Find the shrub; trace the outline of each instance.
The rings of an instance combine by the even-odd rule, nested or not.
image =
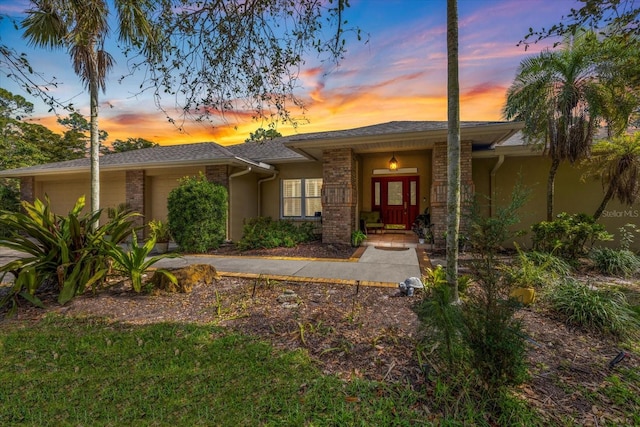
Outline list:
[[[640,269],[640,258],[636,254],[629,250],[623,249],[618,250],[609,248],[594,248],[590,253],[590,259],[594,262],[594,266],[596,270],[603,274],[614,276],[630,277],[638,273]]]
[[[441,267],[428,271],[424,281],[429,287],[427,297],[416,311],[427,328],[429,338],[439,344],[443,358],[449,362],[449,367],[459,372],[475,372],[483,390],[487,390],[492,394],[501,390],[507,385],[520,383],[526,378],[525,347],[521,323],[513,317],[518,306],[509,299],[509,283],[503,280],[497,256],[503,242],[515,234],[512,228],[519,220],[517,213],[527,200],[527,192],[517,185],[508,204],[497,211],[495,216],[490,218],[480,215],[481,210],[476,202],[468,219],[469,226],[468,241],[473,251],[472,269],[475,285],[467,290],[462,305],[452,305],[450,290]]]
[[[179,186],[171,191],[168,197],[168,219],[170,231],[176,243],[185,251],[203,253],[211,249],[218,248],[225,238],[227,217],[227,203],[228,197],[226,187],[208,182],[201,173],[199,177],[186,177],[181,180]]]
[[[427,276],[424,277],[426,296],[415,308],[416,312],[425,332],[424,340],[431,343],[435,342],[442,345],[442,357],[450,369],[465,369],[463,359],[467,351],[461,340],[460,305],[452,305],[451,291],[446,279],[446,272],[440,265],[433,269],[427,269]]]
[[[532,287],[538,289],[542,289],[549,285],[551,285],[561,277],[564,277],[570,273],[571,267],[563,260],[558,258],[553,255],[539,252],[532,252],[528,253],[523,251],[516,245],[518,255],[513,264],[501,267],[505,280],[513,286],[522,287]]]
[[[515,186],[508,204],[498,209],[494,217],[483,216],[476,201],[468,219],[470,226],[469,243],[474,251],[471,266],[477,286],[467,292],[467,298],[462,309],[462,338],[471,351],[471,362],[479,376],[489,389],[498,391],[503,385],[518,384],[526,378],[525,349],[521,322],[513,317],[519,306],[509,298],[511,283],[504,279],[498,257],[503,242],[517,234],[512,228],[519,222],[518,213],[528,198],[528,193],[519,183]]]
[[[316,237],[314,233],[314,224],[309,222],[302,223],[298,225],[291,221],[285,220],[274,220],[270,217],[259,217],[247,220],[244,225],[242,239],[235,244],[240,250],[261,249],[265,249],[279,247],[293,247],[300,243],[314,240]]]
[[[575,280],[566,280],[553,287],[546,297],[550,303],[553,309],[565,316],[568,323],[593,329],[603,333],[624,336],[634,334],[640,328],[640,323],[628,303],[624,294],[616,290],[607,290],[595,288]]]
[[[11,186],[7,184],[3,184],[0,180],[0,211],[13,212],[18,212],[20,207],[20,196],[19,192],[15,186]],[[7,226],[0,224],[0,237],[8,237],[11,233],[11,229]]]
[[[523,256],[529,261],[533,263],[536,266],[543,268],[549,273],[559,277],[565,277],[571,274],[574,268],[565,260],[551,253],[535,251],[529,251],[527,252],[523,252]]]
[[[36,199],[33,204],[22,202],[23,212],[9,212],[5,211],[0,214],[0,224],[13,230],[13,235],[0,239],[0,245],[27,254],[25,258],[15,260],[0,268],[0,280],[8,273],[13,273],[16,279],[9,293],[0,302],[1,307],[13,301],[14,306],[20,296],[41,307],[41,301],[34,295],[42,284],[57,284],[53,287],[58,293],[58,300],[62,305],[90,286],[95,286],[103,280],[108,271],[108,243],[105,239],[106,234],[110,236],[110,242],[117,244],[131,234],[134,213],[122,214],[99,227],[95,227],[103,211],[99,210],[93,213],[81,214],[85,204],[84,196],[79,198],[72,210],[65,216],[54,214],[50,209],[50,203],[47,197],[44,202]]]
[[[580,214],[570,215],[566,213],[560,213],[554,221],[543,221],[532,226],[531,229],[533,233],[532,241],[534,250],[549,253],[555,253],[559,256],[570,261],[574,261],[581,256],[586,255],[595,242],[602,241],[611,240],[612,235],[606,232],[605,228],[602,224],[598,224],[592,216],[585,214]]]

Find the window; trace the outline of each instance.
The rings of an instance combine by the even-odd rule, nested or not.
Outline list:
[[[313,178],[311,179],[288,179],[282,180],[282,217],[295,217],[299,218],[314,217],[317,212],[322,212],[321,196],[322,178]]]

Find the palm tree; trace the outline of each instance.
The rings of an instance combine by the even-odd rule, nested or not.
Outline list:
[[[98,99],[99,89],[106,89],[106,77],[113,64],[113,57],[103,48],[110,31],[108,22],[109,14],[108,0],[32,0],[33,7],[27,11],[28,16],[23,20],[24,36],[33,46],[51,49],[66,49],[71,58],[74,71],[82,80],[89,92],[90,98],[90,135],[91,187],[90,208],[93,213],[98,210],[100,205],[99,156]],[[152,27],[147,19],[148,13],[154,3],[147,0],[114,0],[119,30],[118,37],[121,43],[141,48],[153,35]]]
[[[458,265],[458,245],[460,218],[460,188],[461,184],[460,175],[460,116],[458,62],[458,21],[457,0],[447,0],[447,42],[448,70],[448,127],[447,150],[448,159],[447,206],[446,272],[447,281],[449,285],[453,302],[459,302],[457,281]]]
[[[566,161],[573,163],[588,156],[593,137],[600,115],[602,101],[599,95],[597,87],[596,51],[597,41],[593,33],[585,33],[570,39],[566,39],[559,51],[546,50],[536,56],[522,60],[515,79],[507,93],[507,99],[503,113],[506,118],[524,121],[525,125],[523,132],[527,141],[541,145],[552,161],[549,173],[547,187],[547,220],[551,221],[553,217],[554,186],[556,173],[561,162]]]
[[[591,166],[588,174],[599,176],[606,191],[602,201],[594,214],[596,220],[601,216],[609,201],[615,197],[623,204],[631,206],[640,198],[640,131],[632,135],[624,135],[607,140],[600,141],[593,146],[592,155],[588,162]]]

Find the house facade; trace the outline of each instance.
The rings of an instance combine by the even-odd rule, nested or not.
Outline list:
[[[362,212],[378,212],[385,230],[410,230],[415,217],[429,208],[436,244],[444,244],[447,190],[447,122],[393,122],[347,130],[294,135],[260,143],[251,142],[223,147],[215,143],[207,143],[165,146],[101,156],[101,207],[115,207],[122,203],[143,214],[143,222],[167,217],[167,195],[183,177],[203,174],[211,181],[225,186],[229,192],[229,220],[226,234],[231,241],[241,239],[244,220],[257,216],[317,222],[325,243],[349,243],[352,231],[358,228]],[[550,160],[523,144],[520,132],[522,123],[504,122],[462,122],[461,127],[461,194],[463,206],[467,206],[475,194],[486,196],[485,213],[490,215],[507,200],[518,177],[531,192],[531,198],[522,213],[522,230],[545,218],[546,182]],[[20,178],[22,198],[30,201],[48,194],[55,212],[67,212],[79,196],[89,193],[89,159],[79,159],[0,172],[0,177]],[[562,164],[556,183],[555,211],[594,213],[602,197],[602,188],[597,181],[580,182],[581,170]],[[601,220],[614,235],[621,225],[640,222],[640,207],[623,207],[612,201]]]

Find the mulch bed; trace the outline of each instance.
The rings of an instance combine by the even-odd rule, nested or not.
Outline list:
[[[51,298],[47,299],[47,309],[43,310],[24,305],[18,311],[17,316],[0,322],[35,322],[49,311],[68,316],[96,316],[134,324],[146,324],[158,322],[189,322],[218,325],[229,330],[252,335],[269,341],[278,348],[288,350],[304,348],[324,373],[337,375],[347,380],[358,377],[387,382],[403,382],[418,388],[431,386],[424,377],[415,356],[416,345],[421,337],[420,324],[413,308],[422,296],[400,298],[396,289],[313,283],[279,282],[265,278],[245,279],[226,277],[216,282],[213,286],[197,285],[190,294],[175,294],[158,291],[153,294],[134,294],[127,284],[119,283],[94,295],[88,293],[61,307]],[[622,350],[615,340],[587,330],[567,326],[563,319],[551,313],[541,303],[518,311],[528,337],[528,356],[531,378],[516,391],[555,425],[564,425],[569,420],[579,425],[631,425],[621,409],[602,392],[609,376],[625,368],[640,371],[640,355],[631,352],[616,368],[610,369],[607,364]],[[354,248],[312,243],[293,249],[263,250],[244,255],[294,256],[348,258],[354,254]],[[640,282],[626,281],[625,285],[640,293]],[[224,249],[218,253],[232,254],[232,249]]]

